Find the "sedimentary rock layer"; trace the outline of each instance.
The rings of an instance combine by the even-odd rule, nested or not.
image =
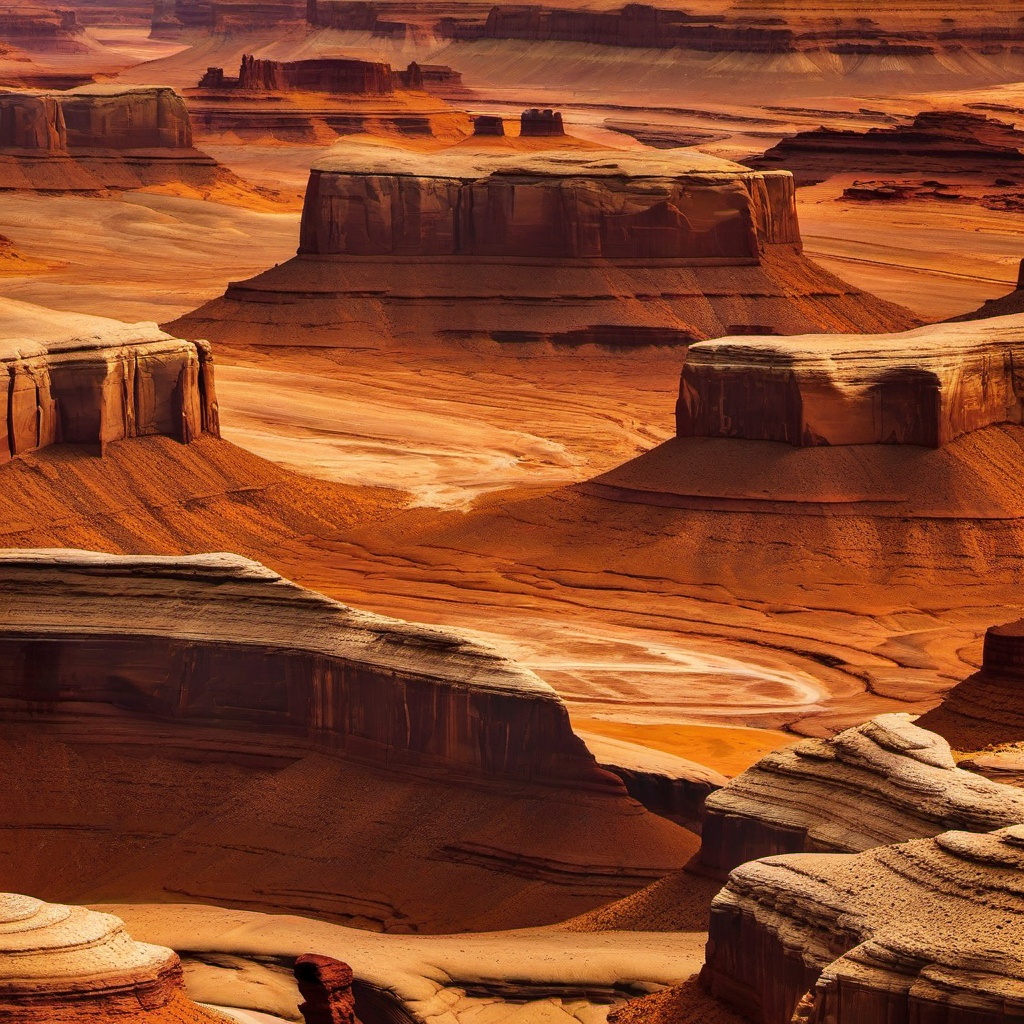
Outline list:
[[[1024,688],[1024,619],[1009,624],[992,627],[986,631],[982,667],[979,671],[954,687],[937,707],[923,715],[919,724],[946,737],[953,746],[960,750],[979,750],[988,746],[1024,741],[1024,710],[1021,705],[1021,693]]]
[[[1024,826],[1017,825],[987,835],[958,831],[853,855],[802,854],[769,858],[739,867],[713,903],[704,980],[713,993],[762,1024],[788,1024],[791,1018],[816,1022],[840,1020],[862,1024],[887,1019],[940,1020],[953,1024],[996,1024],[1024,1015],[1024,944],[1019,923],[1024,890]]]
[[[101,452],[109,442],[143,435],[164,434],[188,443],[204,432],[220,434],[211,349],[207,343],[177,340],[151,324],[129,325],[96,317],[54,313],[12,300],[2,300],[3,336],[0,340],[0,365],[6,383],[6,414],[0,422],[0,462],[60,442],[98,445]]]
[[[910,323],[907,312],[863,294],[826,275],[801,255],[792,179],[786,174],[762,174],[695,152],[638,156],[619,152],[546,151],[531,155],[453,150],[427,157],[365,146],[344,146],[313,166],[305,200],[297,258],[245,282],[230,285],[225,297],[176,322],[180,328],[224,337],[246,324],[247,340],[274,341],[274,325],[293,321],[317,328],[318,342],[380,346],[393,340],[599,343],[615,345],[684,344],[734,328],[764,333],[790,333],[811,322],[840,331]]]
[[[969,323],[936,325],[897,335],[859,336],[852,338],[817,336],[790,339],[730,338],[700,344],[690,349],[682,375],[677,412],[677,434],[681,437],[724,437],[787,442],[794,446],[851,445],[889,443],[939,447],[966,433],[997,424],[1021,424],[1024,388],[1017,368],[1024,357],[1018,317],[1007,317]]]
[[[880,845],[933,836],[952,827],[983,832],[1024,821],[1024,793],[957,768],[948,744],[942,737],[913,725],[910,715],[892,714],[878,717],[827,740],[812,739],[770,754],[706,799],[701,862],[707,868],[723,876],[742,863],[775,854],[815,851],[858,852]]]
[[[161,1024],[211,1024],[222,1019],[191,1002],[185,994],[180,959],[168,948],[132,941],[119,918],[83,908],[48,904],[28,896],[0,892],[0,1018],[11,1024],[62,1024],[116,1021]]]

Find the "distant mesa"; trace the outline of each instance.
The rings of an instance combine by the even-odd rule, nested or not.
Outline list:
[[[1024,821],[1024,792],[958,768],[946,739],[914,723],[907,714],[886,714],[825,740],[811,739],[770,754],[710,795],[705,804],[701,865],[722,878],[742,863],[781,853],[822,852],[859,852],[877,846],[934,836],[951,828],[983,833]]]
[[[531,108],[522,112],[520,120],[520,136],[525,137],[556,137],[565,135],[562,116],[560,112],[556,112],[550,109],[541,110],[536,108]]]
[[[236,180],[211,157],[194,148],[189,114],[181,97],[171,88],[90,85],[63,92],[0,90],[0,169],[3,173],[2,189],[22,189],[88,192],[107,189],[128,189],[177,182],[203,187]]]
[[[151,324],[126,325],[96,317],[55,314],[12,300],[0,302],[6,336],[0,344],[0,360],[6,381],[7,406],[0,433],[0,462],[62,442],[94,445],[101,454],[109,442],[159,433],[187,443],[205,432],[219,437],[219,418],[210,345],[176,339]]]
[[[28,896],[0,892],[0,1018],[12,1024],[119,1022],[138,1024],[223,1024],[224,1018],[193,1003],[185,993],[180,957],[169,948],[132,941],[119,918],[78,907],[49,904]]]
[[[479,115],[473,118],[473,132],[474,136],[480,136],[501,137],[505,136],[504,122],[501,116],[497,115]]]
[[[713,994],[734,1006],[750,1019],[770,1024],[843,1020],[863,1024],[883,1020],[939,1020],[953,1024],[1000,1024],[1024,1015],[1024,967],[1018,927],[1024,880],[1024,825],[1017,824],[991,833],[956,831],[855,854],[796,854],[755,861],[737,868],[712,904],[707,959],[701,978]]]
[[[740,314],[748,328],[775,335],[808,329],[834,331],[901,329],[915,322],[905,310],[865,294],[821,270],[802,254],[792,179],[786,172],[757,172],[693,151],[638,155],[619,151],[475,152],[462,146],[426,157],[376,146],[346,145],[313,165],[306,194],[297,257],[253,279],[230,286],[225,296],[176,321],[174,329],[216,339],[292,343],[293,330],[278,331],[282,314],[294,319],[296,307],[318,344],[365,345],[503,342],[618,345],[682,344],[727,333]],[[555,130],[558,118],[541,113],[544,130]]]
[[[862,131],[821,128],[799,133],[783,140],[761,156],[744,161],[748,166],[763,169],[782,167],[793,172],[799,185],[821,181],[837,173],[905,174],[914,176],[970,174],[1024,174],[1024,133],[1011,124],[976,113],[950,110],[920,112],[910,123]]]
[[[167,899],[242,905],[274,910],[309,912],[375,930],[470,930],[552,923],[634,891],[686,863],[697,849],[693,834],[644,810],[573,734],[564,703],[539,677],[458,632],[424,627],[352,609],[290,582],[260,564],[236,555],[124,556],[61,549],[0,552],[0,704],[0,743],[7,755],[0,766],[0,782],[32,796],[4,803],[0,844],[9,885],[46,894],[57,889],[81,901]],[[59,832],[64,856],[56,867],[35,854]],[[146,780],[126,806],[125,777]]]
[[[396,71],[386,62],[331,57],[291,61],[276,61],[243,54],[237,76],[227,76],[223,67],[208,67],[195,89],[186,91],[186,100],[197,127],[206,133],[230,132],[243,137],[272,137],[287,141],[335,142],[339,136],[363,133],[428,137],[439,136],[456,143],[472,131],[469,116],[427,93],[464,95],[460,74],[447,66],[411,63],[405,71]]]
[[[0,7],[0,37],[3,41],[29,53],[59,53],[66,54],[81,53],[87,50],[75,10],[67,8],[53,9],[40,6],[12,4]]]

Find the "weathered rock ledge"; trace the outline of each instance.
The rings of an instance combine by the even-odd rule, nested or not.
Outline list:
[[[933,838],[880,847],[857,855],[799,854],[769,858],[739,867],[713,903],[706,964],[701,976],[711,991],[760,1024],[841,1021],[854,1024],[891,1020],[943,1021],[947,1024],[997,1024],[1024,1015],[1024,933],[1019,924],[1024,899],[1024,825],[1017,825],[990,834],[950,831]]]
[[[257,563],[230,553],[174,557],[118,556],[70,550],[30,551],[0,551],[0,664],[4,665],[0,690],[4,717],[125,712],[239,732],[239,745],[249,747],[263,735],[269,751],[274,738],[373,764],[435,768],[480,777],[559,782],[619,790],[619,781],[599,768],[581,740],[572,733],[563,703],[536,675],[456,633],[423,627],[352,609],[295,585]]]
[[[901,334],[842,336],[811,336],[788,339],[726,338],[692,346],[683,370],[677,407],[678,437],[723,437],[786,442],[795,446],[903,444],[939,447],[966,433],[999,424],[1021,424],[1024,384],[1018,368],[1024,359],[1019,318],[1008,317],[965,323],[933,325]]]
[[[199,1007],[185,996],[180,958],[169,948],[132,941],[119,918],[83,908],[48,904],[28,896],[0,892],[0,1018],[11,1024],[61,1024],[65,1022],[151,1022],[157,1024],[214,1024],[222,1018]]]
[[[178,340],[151,324],[126,324],[103,318],[55,313],[12,300],[0,300],[4,326],[0,344],[0,366],[6,381],[6,413],[0,425],[0,462],[60,442],[98,445],[101,452],[110,441],[161,433],[187,443],[203,432],[220,435],[211,347],[207,343]]]
[[[958,768],[946,740],[913,724],[910,715],[888,713],[827,740],[812,739],[770,754],[706,799],[701,860],[703,867],[723,876],[740,864],[775,854],[819,851],[855,853],[877,846],[932,836],[953,827],[981,833],[1024,821],[1024,792]]]

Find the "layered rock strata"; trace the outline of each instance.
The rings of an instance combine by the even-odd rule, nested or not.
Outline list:
[[[914,725],[909,715],[888,713],[827,740],[812,739],[772,753],[706,798],[700,863],[721,877],[742,863],[777,854],[815,851],[858,852],[880,845],[933,836],[952,827],[974,832],[988,831],[1024,821],[1024,793],[957,767],[948,743],[940,736]]]
[[[752,862],[737,869],[712,905],[706,965],[701,976],[711,992],[761,1024],[786,1024],[790,1021],[940,1020],[952,1024],[997,1024],[1024,1015],[1024,948],[1020,919],[1024,890],[1024,826],[1016,825],[990,834],[950,831],[933,838],[880,847],[858,855],[797,854]]]
[[[224,1019],[193,1004],[184,991],[181,961],[171,949],[132,941],[119,918],[77,907],[48,904],[28,896],[0,892],[0,1018],[11,1024],[85,1024],[111,1021],[160,1024],[213,1024]]]
[[[0,39],[21,49],[31,52],[71,54],[85,52],[87,48],[75,11],[67,8],[54,9],[26,4],[22,5],[13,3],[0,7]]]
[[[1024,690],[1024,619],[1009,624],[991,627],[985,633],[982,669],[951,689],[939,705],[921,717],[920,724],[946,737],[953,746],[962,751],[977,751],[989,746],[1024,741],[1024,710],[1021,703],[1021,695]]]
[[[8,301],[4,307],[4,336],[0,341],[0,365],[7,382],[6,414],[0,424],[0,462],[62,442],[95,445],[101,452],[110,441],[161,433],[188,444],[203,432],[219,436],[219,420],[211,351],[208,343],[177,340],[151,324],[128,325],[91,317],[56,315],[45,325],[33,307]]]
[[[522,112],[520,119],[520,137],[557,137],[565,135],[563,121],[561,113],[548,109],[541,110],[536,108],[531,108]]]
[[[851,330],[873,324],[906,325],[909,315],[825,275],[801,254],[792,178],[788,174],[748,172],[731,163],[693,152],[637,156],[620,152],[549,151],[528,155],[451,150],[428,157],[367,146],[345,146],[313,166],[306,193],[297,259],[229,288],[225,297],[177,323],[215,335],[246,323],[249,337],[272,341],[274,313],[301,314],[302,323],[335,332],[342,343],[388,343],[380,332],[387,324],[395,340],[602,343],[618,345],[687,343],[737,327],[772,333],[792,332],[800,324],[816,323],[826,330]]]
[[[677,436],[777,441],[800,447],[831,445],[902,444],[940,447],[960,436],[996,424],[1021,424],[1024,387],[1018,368],[1024,355],[1018,324],[1013,317],[969,323],[936,325],[897,335],[864,335],[851,338],[816,336],[789,339],[737,338],[706,342],[690,349],[682,375],[677,411]]]
[[[744,162],[749,166],[765,169],[782,167],[794,173],[799,183],[821,181],[833,174],[868,171],[873,174],[907,173],[915,175],[963,173],[1016,174],[1024,173],[1024,133],[1008,123],[971,112],[941,110],[919,113],[909,124],[858,131],[821,128],[799,133],[782,141],[759,157]]]
[[[352,990],[353,970],[344,962],[318,954],[303,954],[296,959],[294,973],[302,1000],[299,1009],[306,1024],[359,1024],[355,1011],[355,998]]]
[[[210,185],[228,176],[213,158],[194,148],[189,115],[181,97],[170,88],[90,85],[59,93],[22,90],[0,92],[0,189],[42,189],[58,191],[86,191],[131,188],[179,180],[194,185]]]

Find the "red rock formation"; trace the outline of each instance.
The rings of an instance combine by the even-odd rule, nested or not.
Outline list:
[[[1017,825],[987,835],[956,831],[853,855],[798,854],[755,861],[737,869],[712,905],[706,964],[701,977],[712,993],[762,1024],[845,1022],[849,1024],[873,1024],[885,1020],[943,1021],[947,1024],[1003,1024],[1024,1015],[1024,953],[1019,926],[1024,889],[1024,826]]]
[[[315,954],[305,954],[297,958],[293,969],[303,1002],[298,1006],[306,1024],[359,1024],[355,1011],[355,999],[352,992],[353,972],[347,964],[327,956]]]
[[[520,122],[520,137],[550,137],[565,136],[561,112],[555,112],[550,109],[540,110],[536,108],[522,111]]]
[[[989,628],[985,635],[982,669],[954,687],[937,707],[923,715],[919,724],[946,737],[955,748],[975,752],[991,745],[1024,741],[1024,709],[1021,704],[1021,693],[1024,688],[1024,619],[1008,624]]]
[[[53,9],[28,5],[0,6],[0,40],[15,45],[24,50],[57,53],[75,53],[84,52],[86,47],[80,38],[81,34],[75,11],[67,8]]]
[[[1022,357],[1017,324],[1008,318],[969,324],[936,325],[897,335],[779,339],[741,338],[702,343],[690,349],[683,371],[677,408],[677,434],[681,437],[726,437],[785,442],[797,446],[895,443],[939,447],[961,435],[995,424],[1022,424],[1022,388],[1015,369]]]
[[[36,153],[63,153],[67,151],[67,136],[62,107],[58,99],[52,96],[17,93],[0,93],[0,150],[26,150]]]
[[[132,941],[118,918],[77,907],[51,905],[26,896],[0,892],[0,1018],[7,1024],[102,1024],[115,1020],[127,1024],[215,1024],[222,1019],[193,1003],[185,994],[180,959],[171,949]]]
[[[250,55],[243,55],[238,78],[238,88],[247,91],[285,92],[294,91],[323,92],[337,94],[391,95],[395,90],[391,67],[386,63],[331,58],[285,62],[259,59]]]
[[[212,354],[208,343],[177,340],[148,324],[126,325],[94,318],[69,317],[41,343],[8,336],[0,346],[0,363],[7,380],[7,411],[0,424],[0,462],[60,442],[98,445],[101,453],[108,442],[131,437],[163,433],[187,443],[203,432],[219,434]],[[15,320],[6,328],[15,333],[21,325]]]
[[[120,86],[85,86],[57,96],[64,117],[69,151],[91,148],[123,150],[140,149],[168,149],[191,150],[193,142],[189,116],[183,100],[173,89],[160,87],[146,88],[127,88]]]
[[[473,134],[477,136],[502,137],[505,135],[504,122],[500,115],[479,115],[473,118],[473,123],[474,127]]]
[[[1024,793],[958,768],[946,740],[911,723],[910,715],[882,715],[825,741],[814,739],[771,753],[710,796],[705,803],[701,865],[721,878],[740,864],[775,854],[817,851],[858,852],[880,845],[933,836],[952,827],[982,832],[1024,821]]]

